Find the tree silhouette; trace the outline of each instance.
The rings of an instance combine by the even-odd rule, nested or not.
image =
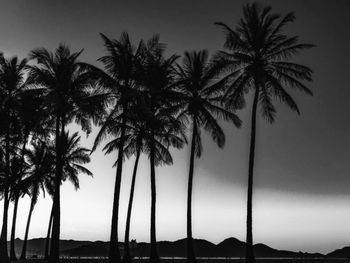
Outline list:
[[[23,163],[23,159],[21,155],[16,154],[12,155],[10,167],[10,200],[14,202],[11,231],[10,254],[10,261],[16,261],[17,259],[15,251],[15,236],[17,216],[18,205],[20,197],[22,197],[27,194],[29,194],[27,181],[22,178],[27,176],[27,167],[26,163]]]
[[[80,146],[80,137],[77,131],[70,136],[69,132],[65,132],[62,138],[62,155],[63,171],[62,182],[69,180],[77,191],[80,187],[78,175],[81,174],[86,174],[92,176],[93,174],[86,168],[83,165],[90,162],[90,154],[91,150]]]
[[[115,136],[120,137],[118,149],[116,176],[113,205],[111,229],[109,249],[109,263],[121,262],[121,259],[118,244],[118,217],[121,180],[123,160],[123,151],[119,149],[124,149],[127,120],[127,113],[129,108],[134,102],[134,96],[138,89],[137,78],[137,69],[140,62],[144,44],[142,40],[136,49],[131,41],[127,32],[123,32],[118,40],[112,40],[102,34],[101,35],[104,42],[107,54],[99,59],[103,64],[105,69],[105,73],[95,67],[94,71],[97,79],[99,79],[99,85],[103,87],[108,95],[108,106],[107,113],[100,121],[101,128],[95,140],[94,145],[92,150],[94,151],[104,138],[108,136]]]
[[[41,89],[32,88],[34,89],[27,88],[21,97],[20,117],[20,121],[23,128],[22,135],[23,133],[23,141],[21,153],[22,157],[22,165],[25,158],[31,162],[30,166],[31,168],[31,179],[27,180],[29,182],[29,186],[33,187],[30,192],[31,195],[38,193],[33,185],[44,183],[39,180],[41,175],[43,177],[46,191],[53,197],[54,187],[54,156],[47,148],[48,143],[50,140],[54,125],[54,119],[50,117],[49,113],[47,109],[48,105],[44,101],[45,97]],[[23,246],[22,245],[21,259],[26,259],[26,249],[31,217],[36,201],[32,196],[27,222]],[[29,141],[31,142],[31,146],[33,150],[30,154],[29,151],[26,147]],[[45,171],[51,164],[51,173]],[[33,169],[36,169],[36,176],[33,175]]]
[[[186,118],[186,124],[190,120],[192,125],[191,138],[191,147],[189,173],[188,186],[187,209],[187,258],[188,262],[196,262],[192,238],[192,196],[194,165],[194,157],[200,158],[202,152],[201,131],[202,127],[206,131],[210,133],[211,137],[220,148],[224,147],[225,139],[225,135],[217,120],[223,120],[232,122],[239,128],[241,124],[240,120],[232,111],[225,109],[222,100],[222,93],[224,86],[217,78],[220,67],[215,64],[208,63],[208,52],[204,50],[199,51],[185,52],[182,65],[178,67],[179,83],[180,89],[183,96],[183,110],[180,114],[180,118]]]
[[[256,115],[258,107],[260,107],[262,117],[272,124],[275,120],[276,110],[272,102],[273,98],[278,99],[299,114],[299,109],[295,101],[286,91],[285,87],[295,88],[310,95],[313,93],[301,82],[311,80],[312,71],[307,67],[290,61],[291,58],[302,50],[313,47],[313,45],[307,44],[300,44],[297,36],[290,37],[284,34],[283,30],[286,24],[294,21],[295,17],[294,13],[289,13],[283,17],[278,14],[271,13],[271,7],[260,8],[256,3],[248,4],[243,7],[243,17],[236,28],[232,29],[224,23],[215,23],[223,28],[226,35],[225,46],[230,52],[220,52],[217,60],[226,65],[226,70],[231,72],[224,77],[222,81],[227,83],[228,87],[224,96],[228,104],[233,107],[245,105],[244,95],[253,89],[254,95],[251,122],[251,132],[248,179],[247,212],[246,262],[251,263],[255,262],[253,247],[252,224],[252,203],[255,148],[256,122]]]
[[[51,124],[47,120],[46,111],[40,107],[43,103],[39,93],[35,91],[28,89],[25,81],[19,94],[17,104],[17,120],[19,129],[17,130],[18,136],[14,143],[16,146],[16,155],[18,155],[16,166],[16,172],[17,174],[15,184],[19,185],[27,186],[25,181],[22,180],[25,175],[26,167],[25,156],[26,148],[28,141],[32,138],[47,136],[48,128]],[[17,212],[20,193],[15,193],[13,196],[14,205],[11,235],[10,258],[11,262],[16,260],[15,247],[15,235]]]
[[[54,183],[55,149],[55,145],[41,141],[33,142],[33,150],[27,152],[28,165],[31,167],[30,176],[25,180],[28,180],[30,192],[31,192],[31,204],[27,222],[27,224],[21,259],[25,259],[26,255],[26,246],[31,216],[41,190],[45,195],[45,189],[51,196],[53,193]],[[80,137],[77,132],[70,136],[69,132],[65,132],[61,139],[63,170],[62,180],[61,184],[67,180],[71,181],[75,189],[79,190],[79,180],[78,175],[83,173],[92,176],[92,173],[82,165],[90,162],[89,149],[80,147]],[[52,213],[51,211],[50,222],[52,219]],[[50,234],[50,225],[48,231]]]
[[[20,94],[23,92],[24,85],[24,80],[23,76],[27,66],[27,59],[20,60],[16,57],[8,58],[4,58],[2,54],[0,54],[0,123],[1,121],[0,133],[3,137],[5,150],[4,153],[4,159],[5,163],[4,168],[4,191],[3,195],[4,199],[4,206],[3,221],[0,239],[0,261],[5,263],[9,262],[7,246],[8,209],[10,196],[9,197],[10,191],[9,187],[11,172],[11,154],[13,153],[15,144],[18,140],[20,125],[18,121],[19,99]]]
[[[141,153],[149,155],[150,151],[149,144],[149,134],[146,128],[146,122],[140,117],[142,108],[137,104],[130,108],[129,107],[128,115],[128,119],[125,138],[125,145],[123,150],[124,156],[128,158],[133,155],[135,155],[135,161],[132,176],[132,180],[130,190],[126,222],[124,244],[124,251],[123,262],[131,262],[130,243],[130,227],[132,210],[138,164]],[[163,164],[171,164],[173,160],[169,151],[162,143],[165,138],[163,138],[164,134],[161,134],[155,138],[156,142],[156,154],[155,159],[156,165]],[[106,144],[103,149],[107,155],[118,149],[121,137],[117,137]],[[118,130],[119,122],[115,123],[116,130]],[[182,140],[180,137],[178,140]],[[116,161],[115,165],[117,165]]]
[[[28,169],[28,176],[24,180],[28,188],[31,199],[30,207],[26,225],[25,234],[21,255],[20,259],[26,259],[27,242],[32,214],[37,201],[41,190],[45,196],[45,191],[46,185],[54,180],[54,157],[47,145],[46,142],[38,140],[37,142],[33,141],[31,150],[26,150],[26,157]]]
[[[62,137],[65,132],[65,128],[67,124],[74,120],[81,125],[82,129],[88,133],[91,131],[91,120],[97,121],[97,116],[99,116],[104,107],[105,101],[104,95],[96,92],[94,79],[86,64],[82,64],[77,61],[82,51],[72,54],[67,46],[62,44],[52,53],[43,48],[33,50],[30,54],[30,58],[37,61],[37,65],[31,66],[27,83],[35,86],[37,90],[41,90],[43,94],[45,104],[49,115],[55,122],[55,126],[54,131],[55,135],[55,154],[56,158],[55,175],[55,187],[54,192],[52,238],[49,263],[57,263],[59,259],[60,212],[60,189],[63,173],[63,165],[61,143]]]
[[[180,108],[179,101],[181,97],[180,93],[176,91],[175,78],[175,71],[174,69],[177,56],[173,55],[167,58],[163,57],[164,49],[159,43],[157,36],[147,42],[147,47],[158,46],[157,50],[150,48],[145,49],[145,57],[140,72],[140,82],[143,88],[142,91],[141,118],[145,120],[146,128],[149,135],[148,143],[150,164],[151,188],[151,227],[150,231],[151,239],[151,245],[150,262],[155,263],[159,262],[156,239],[156,180],[155,171],[157,151],[157,142],[156,138],[161,138],[161,142],[166,148],[173,146],[180,149],[185,141],[183,133],[185,128],[183,124],[176,116]],[[163,152],[158,153],[163,155]]]

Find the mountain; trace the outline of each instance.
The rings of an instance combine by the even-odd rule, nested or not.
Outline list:
[[[224,240],[220,243],[216,245],[206,240],[198,239],[193,239],[195,252],[197,257],[244,257],[245,253],[245,243],[235,238],[231,237]],[[75,257],[106,257],[108,254],[109,242],[97,241],[88,241],[60,240],[60,253],[62,256]],[[264,244],[255,244],[254,247],[256,257],[275,258],[321,258],[326,256],[319,253],[308,253],[274,249]],[[187,239],[182,239],[175,241],[159,241],[157,244],[160,257],[186,257],[186,245]],[[42,256],[44,253],[46,238],[37,238],[28,240],[28,256],[33,255]],[[149,257],[150,244],[145,242],[135,243],[131,242],[132,254],[136,257]],[[344,247],[344,248],[336,250],[326,255],[329,258],[350,258],[350,247]],[[23,240],[17,238],[15,241],[16,249],[16,253],[20,255],[23,243]],[[122,251],[123,247],[121,242],[119,246]]]
[[[216,245],[206,240],[198,239],[193,239],[195,253],[197,257],[244,257],[245,253],[245,243],[235,238],[229,238]],[[283,250],[276,250],[264,244],[256,244],[254,247],[255,255],[258,257],[281,258],[315,258],[324,257],[324,255],[317,253],[311,253],[295,252]],[[79,247],[67,250],[61,252],[62,255],[73,257],[92,257],[90,256],[104,257],[108,255],[108,242],[104,242],[98,241]],[[181,239],[173,242],[169,241],[161,241],[157,243],[159,255],[162,257],[186,257],[186,239]],[[140,242],[133,248],[132,253],[135,257],[149,257],[150,243]]]
[[[324,255],[319,253],[296,252],[295,252],[283,250],[277,250],[270,247],[262,243],[254,245],[255,256],[259,257],[263,257],[267,258],[270,257],[291,258],[319,258],[324,257]]]
[[[242,257],[245,253],[245,242],[243,242],[235,238],[231,237],[226,239],[217,245],[217,253],[223,257]]]
[[[62,250],[61,251],[61,256],[76,257],[82,256],[87,257],[106,257],[108,254],[109,243],[107,242],[98,241],[94,242],[91,242],[87,244],[82,245],[78,247]]]
[[[350,258],[350,247],[348,246],[349,247],[345,247],[341,249],[338,249],[332,252],[327,254],[326,257],[339,258]]]

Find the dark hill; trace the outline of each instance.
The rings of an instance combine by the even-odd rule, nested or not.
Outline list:
[[[338,249],[332,252],[327,254],[326,257],[341,258],[350,258],[350,247],[345,247],[341,249]]]
[[[297,257],[298,255],[298,253],[289,251],[279,250],[274,249],[264,244],[259,243],[259,244],[254,245],[255,253],[256,256],[259,257]]]
[[[202,239],[194,239],[194,246],[196,257],[244,257],[245,253],[245,243],[235,238],[228,238],[217,245]],[[60,247],[61,255],[75,257],[106,257],[108,253],[109,242],[98,241],[94,242],[90,241],[60,240]],[[258,257],[267,257],[274,258],[278,257],[289,258],[295,258],[324,257],[324,255],[317,253],[312,254],[299,252],[295,252],[283,250],[277,250],[264,244],[254,244],[255,254]],[[181,239],[173,242],[169,241],[162,241],[158,242],[158,249],[160,257],[186,257],[186,239]],[[44,254],[45,242],[45,238],[37,238],[28,241],[28,255],[36,255],[40,256]],[[133,255],[137,257],[149,257],[150,244],[145,242],[140,242],[132,250]],[[350,247],[346,247],[328,254],[327,257],[350,258]],[[24,241],[16,239],[16,251],[19,256]],[[124,247],[120,242],[120,248]]]
[[[65,249],[67,250],[62,250],[61,255],[64,256],[77,257],[81,256],[88,257],[106,257],[108,254],[109,243],[100,241],[95,241],[97,242],[93,242],[75,248]]]
[[[229,238],[216,245],[205,240],[198,239],[194,239],[194,246],[196,257],[244,257],[245,253],[245,243],[234,238]],[[95,242],[87,245],[72,249],[62,251],[62,255],[78,257],[104,256],[108,255],[108,242]],[[277,258],[275,257],[293,258],[297,257],[301,258],[310,257],[323,257],[323,254],[312,254],[274,249],[264,244],[254,244],[255,253],[257,257],[266,257]],[[162,241],[158,242],[158,252],[161,257],[186,257],[186,239],[181,239],[173,242],[167,241]],[[133,251],[133,255],[137,257],[149,257],[150,243],[140,242]]]
[[[235,238],[230,238],[226,239],[217,245],[217,254],[223,257],[242,257],[245,253],[245,242],[243,242]]]

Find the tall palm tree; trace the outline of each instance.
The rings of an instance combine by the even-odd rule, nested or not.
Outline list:
[[[15,252],[15,240],[16,222],[19,199],[21,195],[22,190],[23,194],[27,193],[26,182],[22,180],[26,173],[26,166],[25,157],[26,147],[30,137],[32,138],[47,136],[48,128],[51,124],[47,120],[46,111],[40,106],[43,105],[42,98],[40,97],[40,93],[27,89],[25,82],[18,97],[17,114],[17,120],[20,128],[17,132],[18,136],[16,144],[18,158],[15,158],[15,169],[11,168],[12,172],[14,169],[16,175],[13,182],[16,186],[14,189],[20,190],[13,193],[13,197],[12,197],[14,204],[13,217],[11,233],[10,258],[11,262],[17,260]],[[23,187],[23,190],[19,189]]]
[[[9,205],[9,189],[10,169],[11,154],[18,137],[18,132],[20,126],[18,120],[19,96],[23,91],[24,85],[24,76],[27,66],[27,59],[20,60],[16,57],[8,58],[10,59],[4,58],[2,54],[0,54],[0,120],[1,124],[0,132],[3,136],[5,148],[5,162],[4,177],[7,178],[3,195],[4,197],[4,206],[3,221],[0,239],[0,261],[5,263],[9,262],[7,247],[8,207]]]
[[[128,205],[124,241],[124,251],[123,262],[131,262],[130,243],[130,227],[132,210],[136,179],[139,160],[141,153],[149,154],[150,150],[148,141],[149,139],[149,134],[146,129],[146,124],[144,120],[140,118],[140,107],[136,105],[130,109],[129,109],[128,120],[125,138],[125,144],[123,152],[125,157],[129,158],[130,156],[135,155],[135,161],[132,176]],[[162,164],[172,164],[172,158],[168,149],[162,143],[162,135],[155,138],[156,142],[156,153],[155,160],[157,165]],[[120,137],[117,137],[106,144],[103,149],[107,155],[119,148]],[[117,131],[119,125],[118,121],[115,125]],[[116,161],[115,165],[117,165]]]
[[[100,85],[104,87],[108,94],[109,110],[107,110],[108,114],[100,121],[101,128],[97,136],[92,150],[94,151],[96,148],[107,135],[120,136],[118,151],[116,175],[116,179],[114,189],[114,194],[109,251],[109,263],[121,262],[121,259],[118,244],[118,220],[119,202],[123,160],[123,151],[119,149],[124,149],[127,120],[127,113],[129,108],[134,102],[134,97],[135,93],[138,89],[137,76],[137,67],[142,59],[144,47],[144,42],[140,41],[137,48],[133,45],[127,32],[123,32],[118,40],[112,40],[101,33],[101,36],[108,54],[98,59],[104,64],[105,72],[95,69],[95,74],[100,80]],[[114,125],[119,122],[118,128]],[[158,48],[154,44],[153,49]]]
[[[55,140],[56,163],[55,170],[54,209],[54,214],[52,230],[52,240],[50,250],[51,251],[49,261],[51,263],[57,263],[59,259],[60,214],[60,187],[63,174],[63,166],[61,141],[67,124],[74,120],[81,125],[82,129],[88,133],[92,130],[90,120],[96,121],[104,107],[104,95],[99,93],[96,94],[95,81],[88,68],[85,64],[81,64],[77,59],[83,51],[72,53],[67,46],[61,44],[55,51],[55,53],[50,52],[43,48],[33,50],[30,54],[30,58],[37,61],[37,65],[31,66],[28,79],[28,83],[35,86],[36,89],[41,90],[46,104],[49,115],[55,122],[54,134]]]
[[[146,57],[142,65],[140,72],[140,82],[143,87],[142,94],[143,92],[140,115],[145,122],[148,137],[147,141],[149,150],[151,190],[151,226],[150,230],[151,242],[150,262],[155,263],[159,262],[156,239],[156,176],[155,171],[156,163],[157,147],[158,143],[156,138],[161,138],[161,142],[166,148],[173,146],[177,148],[181,148],[186,140],[183,135],[184,125],[176,117],[181,105],[179,101],[181,97],[179,92],[176,91],[175,74],[174,68],[177,56],[173,55],[167,58],[163,57],[164,49],[159,49],[154,52],[145,51]]]
[[[20,155],[16,155],[11,157],[10,174],[10,200],[14,202],[13,214],[12,219],[11,235],[10,250],[10,261],[16,261],[17,257],[15,251],[15,238],[16,226],[17,214],[19,199],[28,193],[28,186],[26,182],[23,178],[27,176],[27,165],[23,161]]]
[[[54,158],[45,142],[41,141],[36,142],[34,140],[32,143],[32,149],[26,151],[26,157],[28,168],[29,168],[28,177],[24,179],[28,188],[30,194],[31,200],[29,212],[25,231],[25,235],[20,259],[26,259],[26,255],[27,243],[30,225],[32,215],[34,208],[36,204],[41,191],[45,194],[45,186],[47,183],[47,181],[52,181],[53,179]]]
[[[285,34],[283,30],[286,24],[295,21],[295,16],[293,12],[283,16],[271,12],[271,7],[260,8],[256,3],[248,4],[243,7],[243,17],[234,30],[227,25],[221,22],[217,24],[223,28],[226,35],[225,47],[229,52],[220,52],[217,59],[222,63],[226,64],[226,69],[231,72],[222,79],[227,82],[228,86],[225,96],[229,105],[235,107],[245,103],[244,97],[249,91],[253,91],[254,95],[252,110],[250,148],[248,178],[247,205],[247,211],[246,262],[253,263],[255,262],[253,247],[252,224],[252,205],[253,183],[254,161],[255,155],[256,115],[258,107],[260,106],[262,117],[272,124],[275,120],[276,110],[272,102],[273,98],[278,99],[286,104],[292,110],[300,114],[299,109],[296,103],[289,93],[284,89],[287,87],[296,89],[312,96],[312,92],[303,83],[303,81],[311,81],[311,69],[303,65],[290,61],[293,56],[305,49],[313,47],[313,45],[307,44],[300,44],[297,36],[289,36]]]
[[[28,165],[31,167],[30,176],[26,179],[28,182],[31,195],[31,204],[27,221],[24,243],[23,245],[21,259],[25,259],[26,255],[26,248],[32,212],[40,194],[40,189],[45,196],[45,188],[49,194],[52,194],[52,186],[54,171],[53,173],[55,161],[55,146],[42,141],[32,143],[33,149],[27,152]],[[90,162],[89,149],[80,147],[80,137],[77,132],[70,136],[66,131],[61,140],[63,169],[62,183],[67,180],[70,180],[77,191],[80,188],[78,175],[82,173],[92,176],[92,173],[82,165]]]
[[[124,253],[123,262],[131,262],[130,248],[129,241],[129,235],[131,215],[135,184],[137,171],[140,155],[144,147],[143,143],[144,131],[136,120],[132,127],[129,122],[125,133],[123,154],[128,158],[135,153],[135,162],[133,172],[129,200],[125,232],[124,245]],[[120,143],[121,137],[116,137],[106,144],[103,149],[105,152],[105,154],[110,154],[115,150],[119,150]],[[117,118],[115,125],[115,131],[118,131],[120,124]],[[118,159],[114,165],[114,166],[118,165]],[[114,126],[110,121],[110,127]],[[114,135],[118,136],[117,134]]]
[[[196,262],[192,238],[192,195],[194,167],[194,161],[195,157],[200,158],[202,150],[201,133],[201,128],[210,133],[211,137],[220,148],[224,147],[225,139],[225,135],[217,120],[223,120],[232,122],[239,128],[241,124],[240,119],[231,111],[225,108],[222,102],[222,92],[224,85],[217,79],[219,67],[214,64],[208,62],[208,53],[205,49],[200,51],[185,52],[182,65],[178,67],[179,80],[181,93],[183,94],[183,110],[180,115],[190,120],[192,124],[191,137],[192,137],[188,183],[187,210],[187,258],[188,262]]]

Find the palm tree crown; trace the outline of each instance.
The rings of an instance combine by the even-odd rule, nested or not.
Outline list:
[[[315,46],[310,44],[300,44],[297,36],[290,37],[284,34],[283,30],[286,25],[294,21],[295,17],[293,12],[289,13],[283,17],[278,14],[271,13],[271,7],[260,8],[256,3],[248,4],[243,8],[244,15],[235,29],[232,29],[224,23],[215,23],[222,27],[226,35],[225,46],[230,52],[222,51],[218,53],[218,60],[227,66],[223,67],[230,72],[224,79],[228,86],[227,90],[223,97],[228,98],[228,103],[235,107],[241,106],[245,104],[244,95],[252,89],[256,89],[259,94],[259,104],[261,108],[262,115],[268,122],[273,122],[275,118],[276,110],[272,102],[273,96],[285,103],[294,111],[299,112],[298,107],[294,100],[285,89],[285,87],[295,88],[308,94],[312,94],[311,90],[304,85],[301,81],[311,81],[312,70],[305,66],[289,61],[293,56],[302,50]]]
[[[202,146],[200,134],[200,130],[202,127],[211,134],[211,136],[219,147],[223,147],[225,142],[225,136],[223,131],[218,122],[219,119],[232,122],[238,127],[242,124],[237,115],[231,111],[225,108],[225,106],[222,102],[222,91],[224,87],[218,78],[219,69],[219,65],[209,63],[208,58],[208,53],[205,49],[200,51],[185,52],[182,65],[178,67],[180,89],[183,96],[183,106],[184,108],[180,115],[180,117],[190,118],[192,123],[195,123],[195,133],[197,134],[195,142],[195,148],[196,156],[200,157],[202,150]]]
[[[69,132],[66,132],[63,137],[62,141],[62,151],[63,155],[62,159],[63,165],[63,173],[62,182],[66,180],[71,181],[75,189],[79,189],[79,183],[78,174],[86,174],[90,176],[94,175],[90,171],[82,165],[86,164],[90,162],[90,155],[91,150],[80,146],[80,137],[77,132],[73,133],[70,137]]]
[[[241,107],[245,105],[245,96],[249,91],[254,90],[254,96],[252,108],[250,149],[248,176],[247,209],[246,263],[255,263],[253,247],[252,220],[253,179],[255,155],[256,115],[259,106],[262,116],[270,123],[275,121],[276,109],[272,102],[274,97],[288,105],[295,112],[300,113],[298,106],[285,87],[295,88],[311,95],[312,93],[303,83],[303,81],[311,81],[312,70],[306,66],[291,62],[290,59],[301,50],[313,47],[309,44],[300,44],[297,36],[289,37],[283,31],[285,25],[294,21],[295,17],[293,13],[289,13],[283,17],[277,14],[271,13],[271,7],[260,8],[257,3],[245,5],[243,9],[243,17],[236,28],[232,29],[224,23],[216,23],[224,29],[226,36],[225,46],[229,51],[220,51],[217,56],[217,63],[222,65],[223,71],[230,72],[221,80],[228,85],[223,98],[229,107]]]

